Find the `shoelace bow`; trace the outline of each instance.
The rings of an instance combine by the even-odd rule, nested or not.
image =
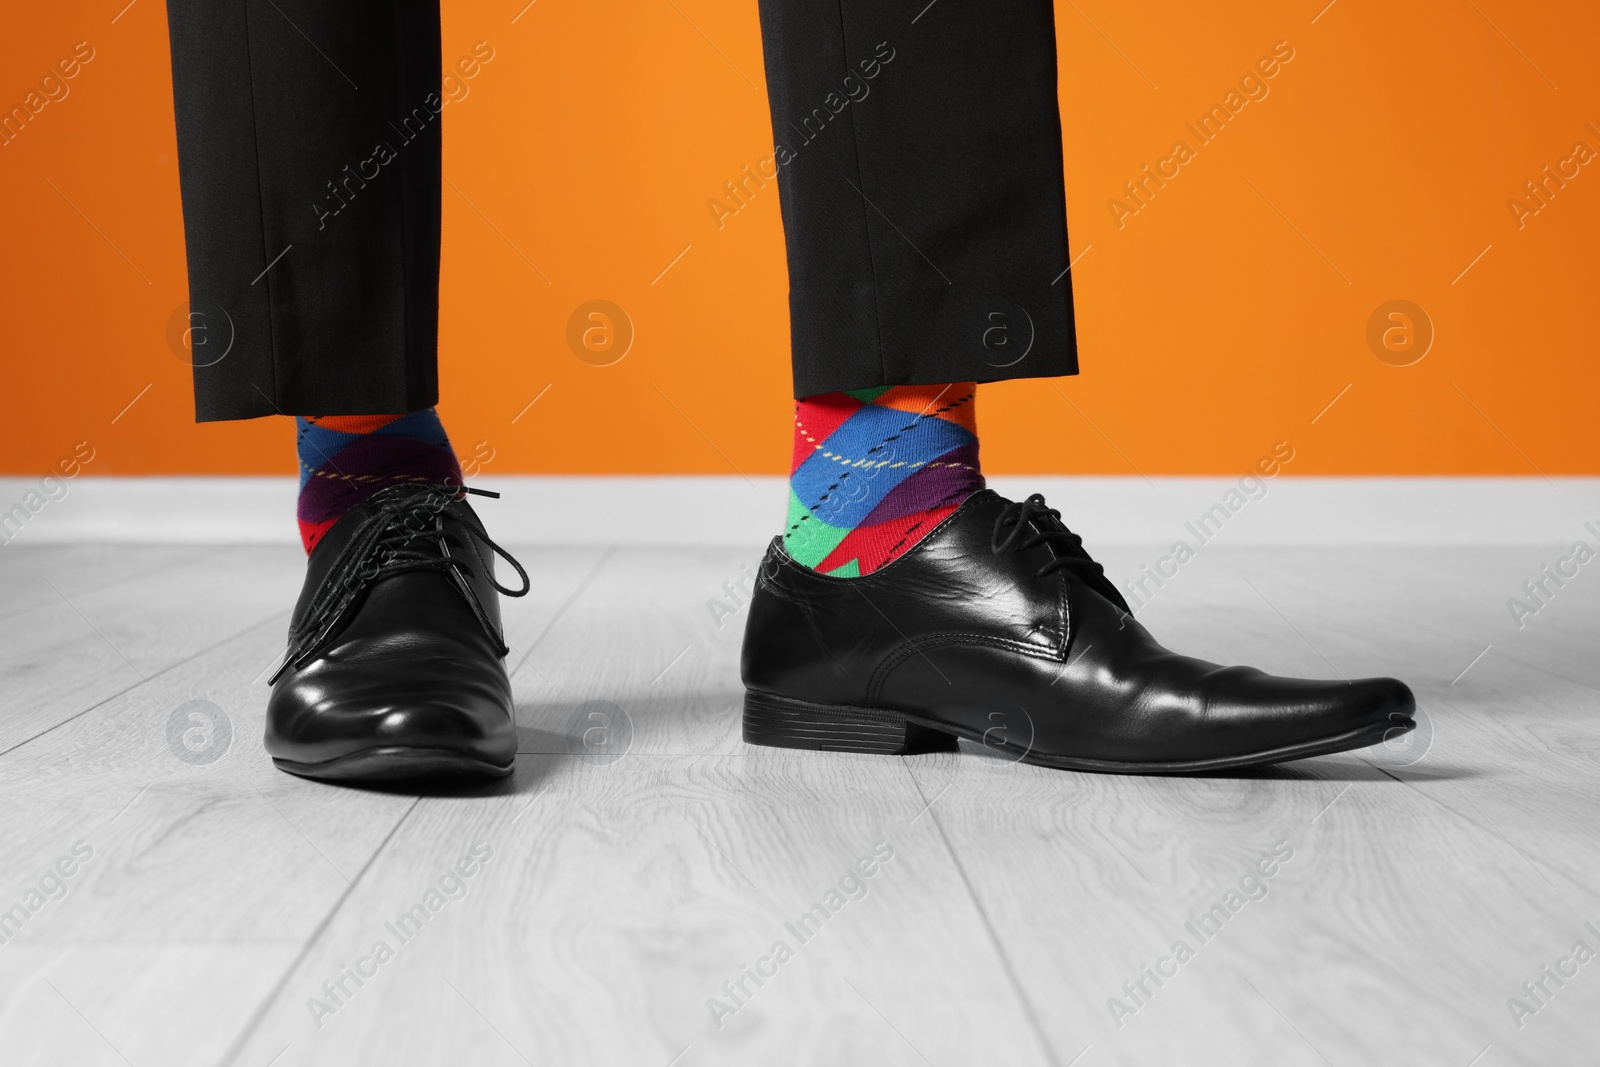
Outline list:
[[[1082,539],[1061,521],[1059,509],[1049,508],[1042,494],[1034,493],[1024,500],[1011,502],[996,519],[990,547],[997,554],[1012,548],[1021,551],[1046,544],[1053,549],[1054,556],[1034,571],[1033,578],[1040,578],[1062,569],[1071,570],[1126,611],[1126,603],[1104,573],[1102,565],[1091,557],[1083,547]],[[1031,529],[1032,534],[1024,538],[1023,533]]]
[[[448,511],[448,504],[469,494],[498,499],[499,493],[462,486],[418,483],[387,491],[389,495],[361,523],[332,564],[300,624],[294,630],[286,659],[267,684],[274,684],[289,668],[302,666],[328,641],[359,602],[364,591],[381,580],[401,574],[432,570],[449,575],[487,633],[494,639],[502,656],[509,653],[501,632],[492,623],[467,577],[469,560],[452,553],[445,526],[446,518],[464,528],[469,535],[463,539],[491,584],[501,595],[523,597],[531,588],[530,578],[517,560],[491,539],[474,516]],[[510,564],[522,580],[521,589],[514,590],[501,585],[495,577],[491,559],[483,554],[479,542]]]

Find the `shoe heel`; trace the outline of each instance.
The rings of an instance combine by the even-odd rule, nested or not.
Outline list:
[[[825,705],[748,690],[744,701],[743,738],[747,743],[775,747],[830,751],[898,755],[957,750],[957,737],[916,724],[892,713],[834,705]]]

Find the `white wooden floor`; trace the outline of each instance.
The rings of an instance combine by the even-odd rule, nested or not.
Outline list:
[[[1314,677],[1396,673],[1417,689],[1424,725],[1405,748],[1315,759],[1265,771],[1197,778],[1101,777],[1010,765],[980,750],[898,759],[749,749],[739,739],[738,586],[756,550],[528,549],[534,595],[506,603],[523,752],[512,782],[459,795],[421,797],[333,788],[277,773],[260,748],[265,688],[303,565],[296,547],[6,546],[0,557],[0,910],[0,1064],[180,1065],[911,1064],[1593,1065],[1600,1007],[1600,936],[1600,575],[1586,568],[1518,631],[1505,604],[1559,548],[1207,549],[1159,593],[1141,617],[1173,647]],[[1113,574],[1133,573],[1159,551],[1095,546]],[[1219,901],[1230,918],[1201,938],[1198,922]],[[796,925],[817,903],[829,917],[818,931]]]

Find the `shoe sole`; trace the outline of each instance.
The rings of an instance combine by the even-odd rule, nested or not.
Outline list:
[[[427,784],[458,783],[506,777],[514,768],[514,762],[502,765],[450,750],[401,746],[388,746],[363,750],[327,761],[305,763],[274,757],[273,762],[278,769],[297,776],[324,781]]]
[[[1045,767],[1101,773],[1154,775],[1203,773],[1271,764],[1370,746],[1415,728],[1414,720],[1367,726],[1328,737],[1257,752],[1196,760],[1149,762],[1112,761],[1034,752],[1030,747],[987,742],[981,732],[904,713],[839,705],[824,705],[747,690],[744,705],[743,736],[747,744],[824,751],[902,755],[958,750],[957,738],[965,738],[992,750],[1015,756],[1018,761]]]

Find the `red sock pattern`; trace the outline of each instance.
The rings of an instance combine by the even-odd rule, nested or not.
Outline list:
[[[462,471],[434,408],[401,415],[297,417],[297,449],[300,466],[300,492],[297,511],[301,540],[308,555],[326,531],[352,508],[385,487],[405,482],[461,485]]]
[[[786,549],[795,560],[834,577],[856,577],[873,572],[911,548],[974,492],[983,488],[974,412],[975,382],[944,385],[887,387],[809,397],[797,402],[788,525],[784,537]]]

